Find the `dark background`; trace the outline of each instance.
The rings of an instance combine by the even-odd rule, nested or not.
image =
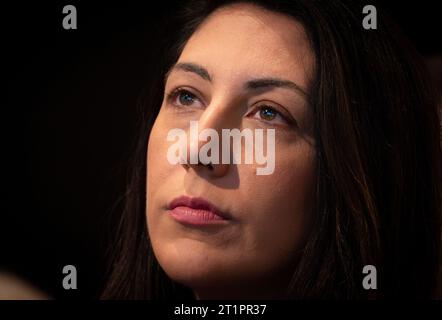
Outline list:
[[[146,1],[142,4],[67,1],[63,2],[1,5],[3,68],[7,97],[1,103],[2,139],[1,143],[3,198],[0,214],[0,271],[11,271],[56,298],[97,298],[103,285],[106,269],[105,259],[115,220],[121,206],[119,200],[124,191],[126,163],[135,133],[136,107],[137,99],[143,87],[151,82],[149,71],[155,64],[155,57],[161,49],[162,20],[173,16],[176,2],[170,1]],[[422,54],[428,57],[441,54],[440,15],[436,2],[422,1],[409,4],[389,1],[385,8],[397,21]],[[78,17],[78,30],[64,30],[62,26],[62,7],[69,4],[76,5]],[[69,264],[76,266],[78,274],[78,290],[64,290],[62,286],[62,267]]]

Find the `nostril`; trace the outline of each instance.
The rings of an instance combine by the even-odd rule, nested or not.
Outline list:
[[[200,161],[198,162],[198,166],[206,166],[209,170],[213,171],[214,169],[213,165],[211,163],[205,164]]]

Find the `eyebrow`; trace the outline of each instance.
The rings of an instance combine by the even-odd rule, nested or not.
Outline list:
[[[205,80],[206,80],[210,82],[212,81],[211,77],[207,70],[203,67],[193,63],[177,63],[166,73],[165,78],[166,79],[169,77],[170,73],[174,70],[181,70],[186,72],[190,72],[194,73],[198,75]]]
[[[300,86],[295,83],[291,81],[272,77],[268,78],[263,78],[253,79],[246,82],[244,86],[244,90],[263,90],[268,91],[274,88],[285,88],[290,89],[308,98],[308,94]],[[173,70],[181,70],[187,72],[191,72],[196,74],[206,81],[212,82],[212,79],[208,71],[203,67],[199,65],[192,63],[177,63],[166,73],[165,78],[166,80]]]

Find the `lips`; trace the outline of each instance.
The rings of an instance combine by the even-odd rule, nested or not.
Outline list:
[[[180,222],[197,225],[220,222],[225,220],[229,220],[232,218],[226,213],[221,211],[214,205],[208,201],[199,197],[195,197],[181,196],[176,198],[168,204],[168,209],[173,217]]]

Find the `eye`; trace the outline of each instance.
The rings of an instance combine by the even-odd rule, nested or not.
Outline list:
[[[191,106],[197,102],[198,101],[199,101],[197,97],[192,93],[188,90],[181,88],[177,88],[167,95],[168,99],[166,100],[176,106]]]
[[[292,122],[288,120],[286,116],[282,115],[282,113],[276,110],[276,108],[266,105],[262,105],[254,109],[256,110],[252,112],[251,117],[256,118],[265,122],[275,123],[286,124],[286,125],[291,123]]]

